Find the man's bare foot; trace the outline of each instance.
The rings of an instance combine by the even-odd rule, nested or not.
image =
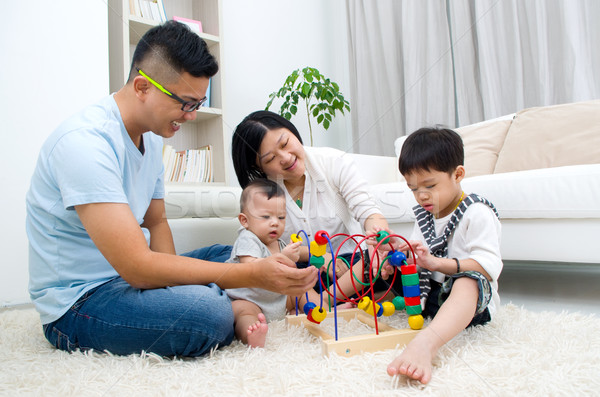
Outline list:
[[[258,321],[248,327],[247,336],[247,344],[252,347],[264,347],[268,328],[265,315],[262,313],[258,313]]]
[[[432,373],[432,362],[437,353],[437,347],[432,344],[424,334],[420,334],[407,345],[402,353],[387,366],[387,373],[391,376],[400,375],[404,375],[419,381],[424,384],[430,381]]]

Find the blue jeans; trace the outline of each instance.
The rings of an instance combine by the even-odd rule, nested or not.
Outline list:
[[[51,344],[60,349],[68,351],[93,349],[97,351],[108,351],[114,354],[123,355],[143,352],[152,352],[162,356],[198,356],[210,351],[213,347],[229,345],[234,337],[233,314],[230,301],[224,291],[215,284],[203,285],[189,285],[143,290],[133,288],[120,277],[118,277],[87,292],[58,320],[43,326],[45,336]],[[215,245],[183,254],[185,256],[217,262],[223,262],[229,258],[231,246]]]

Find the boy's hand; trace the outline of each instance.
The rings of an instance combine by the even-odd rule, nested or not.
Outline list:
[[[439,269],[439,265],[438,258],[434,256],[430,253],[429,248],[420,241],[410,241],[414,252],[417,257],[415,263],[422,268],[432,271],[436,271]]]
[[[298,262],[300,254],[300,245],[303,243],[300,241],[296,242],[290,242],[282,251],[282,253],[294,262]]]

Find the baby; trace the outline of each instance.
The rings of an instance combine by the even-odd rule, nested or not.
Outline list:
[[[267,179],[256,179],[249,183],[243,191],[240,199],[241,211],[238,218],[242,227],[233,248],[231,256],[227,262],[243,263],[266,257],[281,252],[296,263],[299,258],[299,248],[301,241],[287,245],[281,238],[285,227],[286,209],[284,192],[276,183]],[[239,288],[225,290],[232,301],[235,324],[235,336],[246,344],[253,347],[264,347],[268,328],[267,322],[282,319],[293,306],[292,298],[273,292],[257,288]]]

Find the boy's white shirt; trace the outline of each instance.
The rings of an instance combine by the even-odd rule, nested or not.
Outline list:
[[[500,298],[498,292],[498,279],[503,267],[500,251],[501,224],[491,208],[482,203],[474,203],[468,207],[448,241],[448,257],[460,259],[475,259],[491,277],[490,284],[492,288],[492,298],[488,306],[491,315],[493,316],[500,304]],[[441,235],[452,214],[448,216],[434,220],[436,235]],[[410,240],[419,240],[428,245],[416,221]],[[432,278],[439,282],[443,282],[446,275],[438,272],[433,272]]]

